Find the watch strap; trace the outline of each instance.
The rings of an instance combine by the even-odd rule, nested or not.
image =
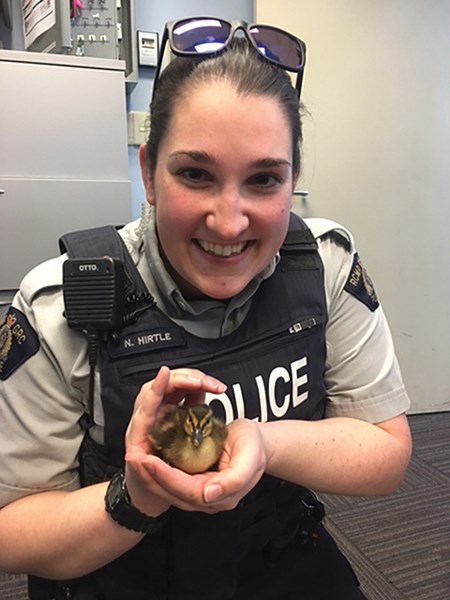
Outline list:
[[[120,525],[130,530],[147,534],[151,534],[155,533],[165,525],[169,519],[169,510],[156,517],[151,517],[142,512],[132,504],[126,485],[124,472],[121,470],[114,475],[110,481],[105,496],[105,509],[112,519]]]

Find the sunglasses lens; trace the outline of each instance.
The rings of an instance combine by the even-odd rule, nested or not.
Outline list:
[[[230,24],[217,19],[208,19],[188,19],[178,22],[174,28],[172,34],[172,46],[175,51],[199,53],[213,53],[221,50],[224,46],[229,36],[231,29]]]
[[[257,45],[259,50],[262,55],[286,68],[298,71],[302,69],[304,65],[304,51],[299,41],[280,30],[267,26],[255,26],[250,28],[250,33]]]

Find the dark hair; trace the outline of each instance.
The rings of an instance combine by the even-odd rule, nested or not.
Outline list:
[[[260,56],[245,38],[235,38],[221,55],[215,57],[201,58],[175,58],[170,62],[157,81],[150,112],[150,132],[146,147],[146,155],[150,178],[154,175],[159,145],[167,132],[176,103],[184,94],[189,93],[189,87],[200,83],[225,80],[235,87],[237,92],[244,95],[252,94],[271,97],[277,100],[284,111],[291,128],[293,151],[293,175],[298,176],[300,169],[300,150],[302,138],[302,132],[298,94],[287,73],[282,69],[270,63]]]

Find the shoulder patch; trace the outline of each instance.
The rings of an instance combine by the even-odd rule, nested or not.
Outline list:
[[[375,311],[379,306],[379,302],[371,280],[367,272],[363,266],[358,254],[355,253],[351,270],[344,288],[345,290],[367,306],[371,311]]]
[[[38,337],[25,315],[17,309],[10,307],[5,317],[4,323],[0,325],[0,379],[5,380],[20,366],[25,362],[39,350],[40,345]]]

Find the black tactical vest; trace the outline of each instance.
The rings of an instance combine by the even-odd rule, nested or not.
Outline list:
[[[207,401],[227,422],[242,417],[263,421],[282,419],[318,420],[324,416],[325,402],[324,370],[325,362],[325,328],[327,317],[322,264],[315,239],[302,220],[292,214],[288,235],[280,251],[281,259],[273,275],[261,283],[245,321],[231,334],[215,339],[203,339],[191,334],[165,316],[151,299],[120,237],[112,226],[64,235],[61,245],[71,257],[79,258],[109,255],[124,261],[127,285],[127,313],[124,327],[107,338],[99,350],[102,397],[105,422],[105,447],[100,447],[87,436],[81,458],[86,483],[103,480],[123,465],[125,431],[131,415],[134,401],[142,384],[154,377],[160,366],[198,368],[226,383],[228,391],[218,396],[208,395]],[[147,536],[132,550],[95,574],[99,587],[107,600],[126,598],[160,600],[171,598],[219,600],[233,598],[242,575],[241,570],[247,556],[266,549],[270,541],[283,534],[295,524],[297,510],[306,490],[271,477],[265,476],[235,510],[217,514],[187,513],[173,509],[169,523],[155,535]],[[207,580],[214,583],[214,594],[206,584]]]

